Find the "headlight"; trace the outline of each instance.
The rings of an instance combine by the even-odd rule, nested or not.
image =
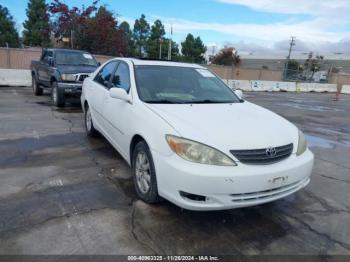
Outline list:
[[[61,79],[64,81],[69,81],[71,82],[76,81],[76,75],[72,74],[61,74]]]
[[[236,166],[236,163],[230,158],[223,153],[215,149],[200,143],[196,142],[186,139],[170,135],[166,135],[166,139],[171,149],[178,155],[185,160],[197,163],[203,164],[223,166]]]
[[[298,133],[299,131],[298,147],[296,155],[297,153],[297,157],[298,156],[302,154],[306,151],[307,147],[307,143],[304,135],[299,129]]]

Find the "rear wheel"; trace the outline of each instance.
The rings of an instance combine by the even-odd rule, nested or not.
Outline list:
[[[58,107],[63,107],[65,104],[65,100],[64,93],[59,91],[57,83],[55,80],[51,85],[52,89],[51,92],[51,96],[53,104]]]
[[[135,147],[133,154],[133,159],[132,163],[134,184],[136,192],[140,199],[148,203],[156,203],[160,201],[160,198],[158,194],[156,175],[152,156],[148,146],[144,141],[140,141]]]
[[[90,109],[87,105],[85,112],[85,124],[86,132],[89,137],[94,137],[98,136],[99,133],[98,132],[94,127],[91,113]]]
[[[40,87],[36,80],[35,76],[33,74],[32,79],[32,83],[33,93],[37,96],[41,96],[43,93],[43,88]]]

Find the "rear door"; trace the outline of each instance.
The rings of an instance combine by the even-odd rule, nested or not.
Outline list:
[[[93,118],[95,122],[104,134],[106,133],[105,120],[103,114],[103,109],[107,99],[109,96],[109,88],[111,83],[111,79],[114,72],[118,63],[117,61],[112,61],[107,64],[98,72],[93,81],[91,81],[91,85],[87,86],[88,98],[89,104],[92,111]]]

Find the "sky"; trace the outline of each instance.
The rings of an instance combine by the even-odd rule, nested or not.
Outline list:
[[[288,48],[290,37],[295,35],[296,39],[295,50],[300,51],[331,52],[341,52],[350,53],[350,0],[172,0],[126,0],[112,1],[100,0],[99,5],[105,5],[117,15],[120,22],[126,20],[132,25],[135,19],[139,17],[142,13],[146,15],[146,19],[152,24],[154,20],[159,19],[165,24],[168,34],[170,34],[170,25],[173,25],[173,39],[179,43],[185,39],[188,32],[200,37],[206,45],[220,48],[226,45],[233,46],[243,52],[260,52],[269,50],[285,52]],[[15,19],[19,32],[23,29],[21,25],[26,18],[25,10],[27,1],[23,0],[0,0],[0,4],[7,7]],[[69,6],[88,6],[93,0],[65,0]]]

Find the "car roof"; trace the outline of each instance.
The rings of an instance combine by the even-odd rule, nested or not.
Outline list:
[[[81,50],[70,49],[56,48],[47,48],[43,50],[54,51],[61,51],[66,52],[64,51],[68,52],[72,52],[83,53],[89,53],[89,52]]]
[[[136,66],[148,65],[153,66],[166,66],[179,67],[196,68],[205,69],[204,67],[197,64],[189,63],[174,62],[170,61],[160,60],[149,60],[145,59],[129,58],[121,58],[117,57],[119,58],[115,58],[115,60],[130,61]]]

